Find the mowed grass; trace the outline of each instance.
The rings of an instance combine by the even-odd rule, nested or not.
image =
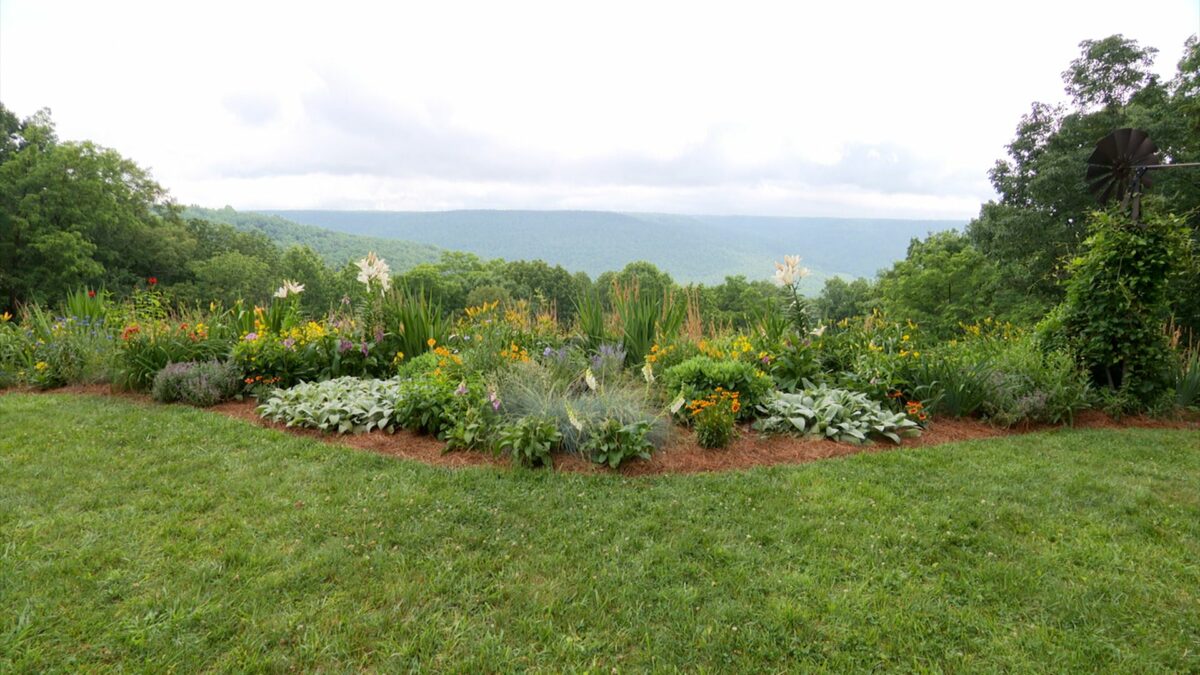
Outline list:
[[[0,672],[127,669],[141,671],[407,670],[502,671],[620,670],[756,671],[809,670],[1200,671],[1200,434],[1186,431],[1062,431],[733,473],[629,479],[488,468],[439,469],[294,437],[200,411],[95,397],[9,394],[0,399]]]

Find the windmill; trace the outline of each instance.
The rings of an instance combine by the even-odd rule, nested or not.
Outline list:
[[[1144,189],[1151,187],[1152,183],[1150,172],[1156,170],[1190,167],[1200,167],[1200,163],[1160,163],[1157,147],[1144,130],[1132,128],[1121,128],[1100,140],[1087,163],[1086,181],[1089,191],[1103,204],[1115,198],[1120,200],[1123,210],[1128,209],[1135,224],[1140,219],[1140,198]]]

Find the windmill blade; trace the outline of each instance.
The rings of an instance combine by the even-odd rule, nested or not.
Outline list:
[[[1157,164],[1157,148],[1146,132],[1132,128],[1121,128],[1102,138],[1088,159],[1088,165],[1085,179],[1089,190],[1097,200],[1103,203],[1115,198],[1124,201],[1140,167]],[[1140,187],[1149,187],[1150,182],[1143,172],[1139,182]]]

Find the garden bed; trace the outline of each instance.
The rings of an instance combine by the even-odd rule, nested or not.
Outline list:
[[[616,470],[610,470],[576,454],[556,453],[554,466],[556,470],[583,473],[617,473],[629,476],[727,471],[763,466],[796,464],[863,453],[885,452],[894,449],[923,447],[1024,433],[1069,428],[1050,425],[1025,425],[1012,429],[1004,429],[976,419],[935,418],[920,437],[903,439],[900,445],[881,442],[860,445],[782,436],[764,436],[743,425],[738,438],[730,447],[722,450],[704,449],[697,444],[690,429],[676,427],[668,444],[649,459],[632,459]],[[392,434],[381,431],[341,435],[293,427],[263,419],[256,411],[257,403],[251,400],[225,402],[208,409],[212,412],[269,428],[334,444],[444,467],[493,466],[511,466],[509,458],[482,452],[444,452],[445,444],[432,436],[399,430]],[[1200,430],[1200,417],[1168,419],[1137,416],[1116,420],[1099,411],[1091,410],[1077,415],[1073,428],[1142,428]],[[114,396],[142,401],[155,405],[147,395],[113,391],[108,385],[75,385],[45,392],[87,395]],[[34,393],[38,390],[20,389],[21,393]]]

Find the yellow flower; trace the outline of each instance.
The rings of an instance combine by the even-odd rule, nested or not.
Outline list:
[[[436,339],[430,337],[427,341],[427,346],[431,348],[433,348],[437,343]]]
[[[45,371],[48,367],[48,363],[44,361],[38,361],[35,365],[35,369],[39,371]]]
[[[12,314],[6,311],[0,314],[0,323],[8,322],[12,318]]]

